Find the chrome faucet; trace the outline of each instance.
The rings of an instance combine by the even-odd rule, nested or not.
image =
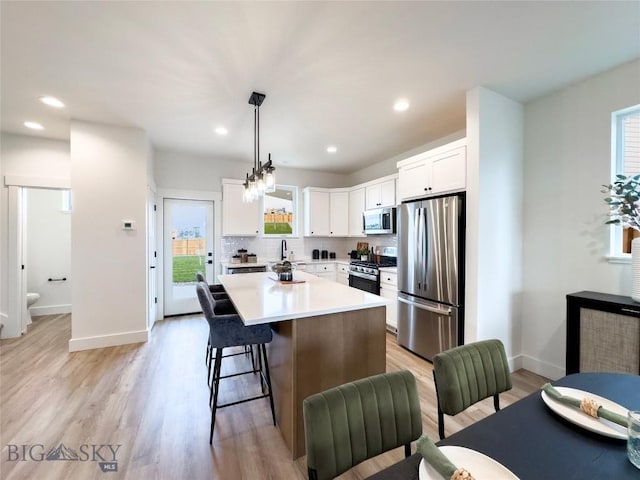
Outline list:
[[[285,260],[287,257],[287,245],[286,240],[283,239],[281,243],[281,260]]]

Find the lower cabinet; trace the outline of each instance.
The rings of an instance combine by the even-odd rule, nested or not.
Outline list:
[[[307,264],[306,272],[319,277],[334,281],[337,281],[336,274],[336,263],[319,263],[311,264]]]
[[[628,297],[585,291],[568,295],[567,297],[566,374],[581,372],[614,372],[640,374],[640,306]]]
[[[390,301],[386,308],[386,319],[387,327],[394,332],[397,331],[397,273],[393,272],[388,272],[380,271],[380,296]]]
[[[347,264],[342,264],[338,263],[337,265],[336,263],[336,280],[337,282],[348,286],[349,284],[349,265]]]

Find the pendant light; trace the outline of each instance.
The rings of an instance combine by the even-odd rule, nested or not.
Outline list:
[[[259,109],[264,100],[267,95],[255,92],[252,92],[249,100],[249,104],[254,105],[254,162],[251,174],[247,173],[244,185],[243,201],[250,202],[257,199],[265,193],[274,192],[276,188],[275,172],[275,168],[272,164],[270,153],[268,156],[268,160],[264,165],[260,160],[260,140]]]

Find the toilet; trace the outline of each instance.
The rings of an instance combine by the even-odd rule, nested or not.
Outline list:
[[[26,303],[28,314],[28,323],[31,323],[31,316],[30,307],[36,302],[37,302],[40,297],[41,296],[37,293],[31,292],[26,294]]]

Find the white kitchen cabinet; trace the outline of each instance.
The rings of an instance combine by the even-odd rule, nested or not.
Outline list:
[[[452,143],[423,153],[402,161],[398,162],[399,174],[399,180],[400,200],[422,197],[459,190],[466,188],[466,138]]]
[[[335,236],[346,237],[349,233],[349,192],[341,189],[334,189],[304,188],[304,236]]]
[[[391,179],[382,182],[370,185],[366,187],[366,196],[365,201],[366,209],[371,209],[394,206],[396,205],[395,184],[395,179]]]
[[[328,263],[308,263],[306,272],[319,277],[325,278],[329,280],[335,281],[337,280],[336,275],[337,275],[335,262]]]
[[[304,236],[330,236],[330,195],[328,190],[322,190],[307,188],[304,189]]]
[[[363,237],[365,236],[363,228],[363,213],[365,209],[365,188],[357,188],[349,192],[349,200],[348,205],[349,209],[349,230],[348,232],[349,236],[358,236]]]
[[[349,286],[349,264],[336,263],[336,282]]]
[[[223,192],[222,205],[222,221],[223,219],[222,232],[222,236],[254,236],[258,235],[260,227],[259,217],[260,207],[260,201],[255,201],[248,203],[243,202],[243,197],[244,187],[240,181],[224,179],[222,185]]]
[[[393,331],[397,331],[397,273],[393,272],[380,271],[380,296],[390,301],[390,303],[386,307],[386,320],[387,326],[391,328]]]
[[[330,194],[330,208],[329,212],[330,232],[329,232],[331,236],[342,236],[344,237],[349,235],[349,191],[332,191]]]
[[[399,178],[396,178],[395,181],[395,205],[400,205],[401,203],[400,191],[399,186]]]

